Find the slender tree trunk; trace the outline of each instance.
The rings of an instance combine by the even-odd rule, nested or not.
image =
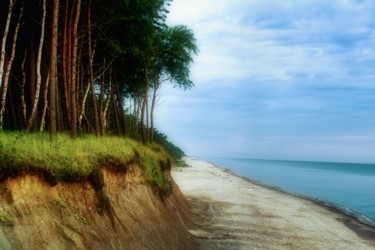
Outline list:
[[[18,122],[17,115],[16,115],[14,102],[13,87],[15,85],[10,85],[9,88],[8,93],[9,103],[12,104],[8,106],[10,106],[10,111],[12,115],[13,120],[13,124],[12,127],[16,129],[18,129]]]
[[[90,90],[90,84],[88,83],[82,99],[81,107],[80,112],[78,119],[78,123],[80,127],[81,126],[83,118],[85,111],[86,99],[87,101],[88,94]]]
[[[57,125],[56,130],[59,131],[63,130],[64,129],[63,118],[63,109],[62,107],[63,103],[61,100],[59,93],[59,85],[57,81],[56,84],[55,93],[56,103],[55,101],[56,107],[56,121]],[[59,77],[56,77],[56,81],[58,78]]]
[[[77,105],[76,101],[77,97],[76,89],[77,79],[77,60],[78,38],[78,26],[79,18],[80,14],[81,2],[80,0],[76,0],[75,3],[75,12],[73,28],[72,32],[73,34],[73,45],[72,58],[71,69],[72,67],[71,74],[71,93],[70,91],[71,99],[71,137],[74,138],[76,137],[77,129]]]
[[[8,13],[2,38],[0,53],[0,86],[2,86],[2,81],[3,77],[5,60],[6,48],[7,41],[9,30],[9,28],[12,16],[13,11],[14,1],[13,0],[9,0],[8,11]]]
[[[67,121],[68,126],[70,126],[70,86],[69,88],[70,82],[70,45],[70,25],[71,15],[69,15],[69,1],[65,1],[65,5],[63,31],[63,38],[64,42],[62,46],[62,81],[64,101],[63,107],[64,105]],[[64,123],[63,118],[64,117],[61,117],[60,122],[61,120],[61,125]],[[60,112],[61,116],[62,116],[63,116],[64,112]]]
[[[28,83],[29,87],[29,96],[30,98],[34,98],[36,93],[36,62],[34,48],[34,30],[32,27],[32,31],[29,48],[28,47],[29,53],[29,81],[25,82]],[[30,100],[29,105],[29,112],[26,116],[26,129],[28,125],[28,117],[30,114],[30,110],[33,106],[33,100]]]
[[[39,127],[40,132],[43,132],[45,127],[45,119],[48,103],[48,91],[50,83],[50,69],[47,75],[44,88],[43,91],[43,106],[41,120],[40,125],[40,129]]]
[[[37,59],[36,78],[36,85],[35,96],[33,105],[29,119],[27,127],[27,130],[31,130],[30,129],[33,124],[36,114],[38,104],[39,100],[41,84],[41,62],[42,54],[44,39],[45,27],[46,7],[46,0],[43,0],[42,5],[42,9],[43,9],[42,13],[41,28],[41,32],[38,51]]]
[[[103,69],[101,75],[100,83],[100,87],[99,102],[98,111],[100,127],[100,135],[104,136],[104,122],[103,111],[104,93],[105,72],[106,68],[105,70],[106,64],[105,60],[104,58],[102,67]]]
[[[160,85],[159,84],[159,80],[157,77],[154,84],[153,93],[151,108],[150,118],[151,120],[150,136],[150,140],[152,144],[154,141],[154,114],[156,103],[157,91]]]
[[[2,85],[1,86],[2,93],[1,94],[0,117],[0,131],[2,128],[3,120],[3,116],[5,109],[8,86],[9,78],[12,66],[15,56],[17,39],[18,35],[19,28],[20,26],[23,13],[23,2],[20,8],[20,11],[16,25],[14,32],[11,51],[10,57],[7,65],[6,66],[5,73]],[[1,80],[1,76],[0,76],[0,82]],[[10,104],[13,105],[13,103]]]
[[[21,64],[22,77],[21,82],[21,109],[22,117],[23,123],[22,121],[23,126],[26,126],[27,118],[27,105],[25,99],[25,90],[26,76],[25,65],[27,56],[27,52],[25,49],[24,57]]]
[[[147,132],[146,132],[148,128],[145,126],[147,126],[144,121],[145,115],[145,111],[148,105],[147,106],[148,100],[148,88],[149,84],[148,73],[146,63],[144,63],[145,84],[144,95],[141,113],[141,135],[143,144],[147,144],[148,140]]]
[[[4,67],[5,61],[6,47],[9,30],[9,28],[12,16],[13,11],[14,1],[13,0],[9,0],[8,11],[8,13],[2,38],[0,53],[0,86],[2,90],[4,93],[3,82]],[[2,109],[1,107],[0,113],[0,130],[2,130],[3,126],[3,115],[4,111],[1,111]],[[5,102],[4,100],[4,104],[5,106]]]
[[[115,88],[117,97],[117,101],[119,116],[121,120],[120,121],[123,128],[123,131],[125,135],[127,134],[126,117],[126,115],[123,106],[123,101],[122,96],[120,92],[117,84],[115,84]]]
[[[88,0],[87,5],[87,26],[88,46],[88,56],[89,66],[88,64],[89,72],[89,79],[91,92],[92,104],[93,111],[94,121],[95,134],[98,136],[100,132],[99,127],[99,122],[97,106],[96,101],[95,90],[94,83],[93,66],[93,62],[91,34],[91,0]]]
[[[57,65],[57,59],[58,37],[58,30],[59,8],[59,0],[54,0],[52,10],[52,21],[51,44],[50,73],[49,96],[49,128],[50,140],[52,141],[55,136],[57,131],[56,118],[56,101],[57,71],[56,73]]]
[[[119,118],[119,115],[117,105],[115,98],[115,94],[113,92],[112,96],[112,100],[114,113],[115,123],[117,134],[119,137],[121,134]]]
[[[108,123],[106,118],[107,114],[110,104],[111,97],[112,93],[112,66],[111,64],[110,71],[110,79],[108,85],[108,91],[106,100],[103,113],[104,126],[105,130],[108,126]]]
[[[145,129],[146,139],[148,143],[150,139],[149,136],[149,100],[148,91],[150,90],[147,90],[147,100],[145,104],[145,114],[146,120]]]
[[[141,110],[142,98],[139,96],[134,98],[134,116],[133,114],[134,119],[134,123],[133,127],[135,129],[133,130],[133,134],[137,134],[139,130],[139,122]]]

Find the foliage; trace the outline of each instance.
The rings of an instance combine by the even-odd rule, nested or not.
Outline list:
[[[164,172],[170,166],[169,157],[177,159],[184,155],[183,151],[168,140],[167,136],[153,128],[153,119],[156,91],[162,82],[170,82],[185,89],[191,88],[193,84],[189,77],[189,67],[192,62],[192,55],[198,52],[193,32],[185,26],[168,27],[165,22],[171,0],[115,0],[59,1],[45,0],[41,1],[8,0],[0,2],[0,81],[0,181],[10,176],[26,172],[40,174],[53,185],[58,181],[78,181],[89,178],[100,179],[96,172],[103,166],[125,171],[129,162],[135,161],[141,165],[147,180],[163,197],[172,191],[172,185]],[[146,147],[127,137],[144,138],[144,134],[139,131],[150,133],[150,140],[145,141]],[[149,89],[154,89],[152,105],[148,107]],[[36,133],[48,129],[52,132],[50,137],[45,133]]]
[[[155,129],[154,132],[155,142],[158,143],[164,147],[167,152],[171,155],[173,159],[177,160],[181,158],[186,155],[185,154],[184,151],[170,141],[166,135]]]
[[[181,25],[170,27],[165,22],[171,0],[110,0],[104,1],[96,0],[58,1],[44,0],[39,2],[22,0],[0,1],[0,38],[2,42],[0,64],[0,130],[18,130],[43,131],[50,128],[52,140],[56,132],[69,132],[74,139],[78,131],[84,133],[128,135],[145,138],[144,131],[151,134],[145,143],[153,141],[153,122],[156,92],[162,82],[170,82],[184,89],[189,89],[194,85],[189,76],[189,66],[193,61],[192,56],[198,52],[193,32],[188,27]],[[151,108],[148,104],[150,89],[154,90]],[[48,23],[55,23],[54,30]],[[127,117],[131,117],[132,123],[127,122]],[[51,79],[52,70],[56,76]],[[41,7],[46,3],[46,9]]]
[[[145,146],[133,140],[120,137],[111,136],[97,137],[90,135],[81,135],[75,140],[71,139],[68,134],[58,134],[57,139],[51,142],[47,133],[43,133],[1,132],[0,138],[0,179],[4,179],[8,177],[28,172],[40,174],[53,180],[46,180],[54,183],[61,181],[80,181],[88,179],[93,173],[104,167],[111,168],[119,171],[126,172],[128,165],[133,162],[139,164],[142,168],[146,179],[157,191],[162,193],[171,188],[162,166],[169,163],[169,156],[161,146],[155,144],[149,146]]]
[[[181,25],[173,27],[164,27],[161,31],[160,29],[158,40],[156,44],[156,57],[155,74],[157,75],[157,79],[164,80],[168,80],[172,82],[177,86],[186,89],[190,89],[193,85],[193,84],[189,77],[189,66],[193,61],[192,54],[197,54],[198,50],[193,32],[188,27]]]

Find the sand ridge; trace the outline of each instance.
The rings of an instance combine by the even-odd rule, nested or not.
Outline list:
[[[172,174],[174,179],[189,202],[194,224],[189,232],[193,235],[196,248],[201,249],[338,249],[375,249],[375,239],[361,237],[355,232],[344,224],[346,217],[341,214],[330,210],[311,201],[290,195],[249,181],[239,177],[224,169],[219,168],[209,163],[200,161],[190,158],[185,158],[186,163],[191,167],[173,169]]]

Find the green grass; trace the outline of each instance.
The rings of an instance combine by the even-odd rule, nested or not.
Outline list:
[[[174,165],[175,167],[184,168],[190,167],[184,160],[180,159],[176,160]]]
[[[1,224],[5,224],[11,221],[11,217],[10,213],[2,208],[0,210],[0,222]]]
[[[164,174],[164,169],[169,163],[169,156],[163,148],[155,144],[149,146],[145,146],[131,139],[111,136],[99,137],[92,135],[83,135],[74,140],[65,134],[58,134],[55,140],[51,143],[48,133],[0,132],[0,180],[9,176],[13,176],[26,172],[41,173],[51,179],[55,183],[59,181],[79,181],[87,179],[96,171],[101,168],[106,167],[125,172],[129,163],[139,163],[147,181],[159,192],[164,193],[171,189],[170,184]]]

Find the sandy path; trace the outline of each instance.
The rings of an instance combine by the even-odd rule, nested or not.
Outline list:
[[[343,215],[318,205],[313,202],[258,185],[236,176],[225,170],[216,167],[208,163],[186,158],[186,162],[192,167],[173,170],[172,174],[184,195],[189,199],[194,225],[191,231],[197,248],[202,249],[339,249],[375,249],[374,230],[364,226]],[[356,228],[357,234],[343,223],[349,223]]]

